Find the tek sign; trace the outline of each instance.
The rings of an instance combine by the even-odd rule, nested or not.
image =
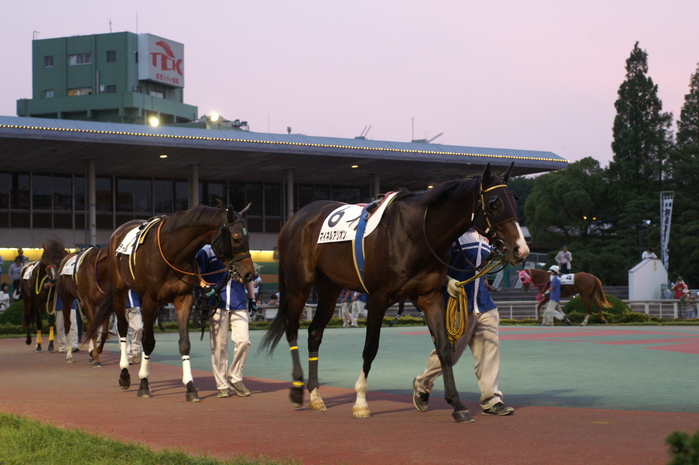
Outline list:
[[[176,87],[184,87],[184,45],[180,43],[150,34],[139,34],[139,61],[138,65],[139,75],[139,80],[149,80]]]

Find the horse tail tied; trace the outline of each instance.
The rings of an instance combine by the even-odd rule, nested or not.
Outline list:
[[[108,321],[111,316],[114,312],[114,296],[112,290],[105,295],[101,304],[90,322],[84,339],[87,341],[97,337],[104,323]]]
[[[258,354],[266,348],[269,356],[272,353],[285,333],[287,328],[288,300],[288,291],[282,268],[280,267],[278,272],[279,280],[279,304],[277,314],[267,331],[258,350]]]
[[[596,305],[601,308],[610,308],[614,306],[607,299],[602,286],[601,282],[599,278],[595,277],[596,281],[596,288],[594,294],[597,300]]]

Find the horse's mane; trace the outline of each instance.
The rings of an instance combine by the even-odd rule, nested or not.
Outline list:
[[[474,191],[479,187],[480,177],[475,178],[469,178],[446,182],[438,185],[432,189],[425,191],[422,195],[420,202],[422,205],[430,204],[440,199],[446,195],[455,196],[459,197],[464,196]]]
[[[197,205],[187,210],[174,213],[174,215],[166,217],[166,221],[163,222],[162,233],[173,232],[185,227],[202,225],[213,226],[217,226],[221,224],[223,210],[220,208],[204,206],[205,205]]]
[[[49,263],[53,264],[61,261],[67,253],[65,246],[62,240],[58,238],[54,237],[46,240],[42,243],[44,250],[41,260],[44,263]]]

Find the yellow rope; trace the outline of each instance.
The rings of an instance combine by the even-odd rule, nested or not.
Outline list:
[[[450,296],[447,308],[446,319],[446,326],[448,338],[451,345],[454,346],[459,339],[464,335],[468,326],[468,299],[464,285],[481,277],[503,262],[504,256],[497,261],[492,261],[472,277],[464,281],[456,283],[459,293],[457,298]]]

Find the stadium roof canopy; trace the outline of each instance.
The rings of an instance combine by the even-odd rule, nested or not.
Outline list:
[[[293,171],[294,183],[361,185],[370,182],[375,175],[379,175],[382,189],[406,188],[420,190],[431,184],[479,173],[488,162],[497,169],[503,169],[515,162],[514,175],[538,173],[567,168],[568,162],[553,152],[444,145],[424,142],[388,142],[361,138],[349,139],[291,134],[273,134],[257,132],[109,123],[84,121],[0,116],[0,160],[3,171],[27,171],[63,174],[82,172],[86,159],[95,158],[97,175],[187,178],[192,165],[198,165],[200,179],[212,180],[283,182],[287,170]]]

